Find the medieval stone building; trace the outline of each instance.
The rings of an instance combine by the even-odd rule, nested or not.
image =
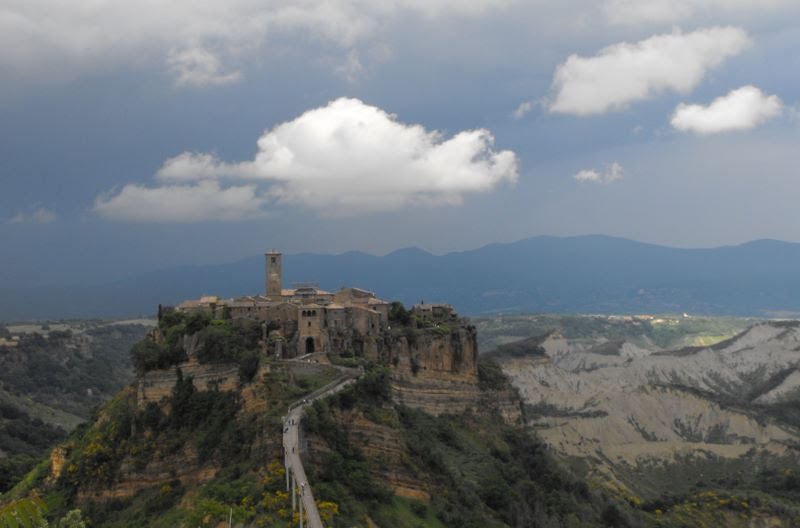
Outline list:
[[[282,282],[282,254],[274,251],[265,254],[265,294],[228,299],[221,299],[215,296],[204,296],[197,300],[184,301],[177,308],[180,312],[203,311],[217,319],[251,320],[263,323],[265,330],[265,339],[277,355],[288,356],[317,352],[342,352],[359,344],[365,338],[377,336],[388,327],[389,303],[376,297],[374,293],[357,288],[343,288],[335,293],[328,292],[311,283],[298,284],[293,288],[284,290]]]

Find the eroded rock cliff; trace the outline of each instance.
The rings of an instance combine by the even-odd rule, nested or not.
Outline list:
[[[647,474],[646,468],[658,465],[686,467],[687,459],[717,460],[720,467],[755,457],[773,460],[773,465],[798,465],[800,434],[797,424],[780,409],[800,393],[800,377],[796,375],[800,362],[800,324],[777,322],[758,324],[735,337],[709,347],[696,347],[670,351],[650,351],[625,343],[606,343],[599,345],[573,344],[556,333],[536,340],[537,350],[519,345],[499,349],[496,358],[521,395],[540,437],[562,454],[584,459],[610,481],[621,479],[636,488],[636,478]],[[685,479],[703,480],[701,468],[684,470]]]

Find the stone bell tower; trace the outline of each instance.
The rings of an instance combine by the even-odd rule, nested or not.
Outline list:
[[[266,296],[277,301],[281,296],[282,288],[282,253],[274,251],[270,251],[265,254],[265,272]]]

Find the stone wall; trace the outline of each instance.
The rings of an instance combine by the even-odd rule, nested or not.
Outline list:
[[[142,408],[150,402],[159,402],[164,398],[170,396],[178,378],[178,369],[180,369],[180,374],[184,379],[190,377],[196,389],[202,391],[215,387],[222,391],[237,391],[239,386],[238,366],[229,364],[201,364],[193,359],[175,368],[149,371],[137,379],[137,407]]]

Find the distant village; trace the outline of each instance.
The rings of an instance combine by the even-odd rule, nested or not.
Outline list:
[[[282,275],[282,256],[280,252],[271,251],[265,254],[265,294],[228,299],[221,299],[216,296],[204,296],[197,300],[187,300],[175,308],[183,312],[203,311],[217,319],[247,319],[267,323],[270,342],[279,342],[278,349],[282,348],[284,342],[298,354],[342,350],[352,345],[354,335],[359,337],[376,336],[389,329],[390,302],[377,297],[373,292],[353,287],[345,287],[334,293],[323,290],[313,283],[296,284],[290,289],[283,288]],[[453,307],[447,304],[421,304],[413,305],[412,311],[422,319],[440,321],[456,317]]]

